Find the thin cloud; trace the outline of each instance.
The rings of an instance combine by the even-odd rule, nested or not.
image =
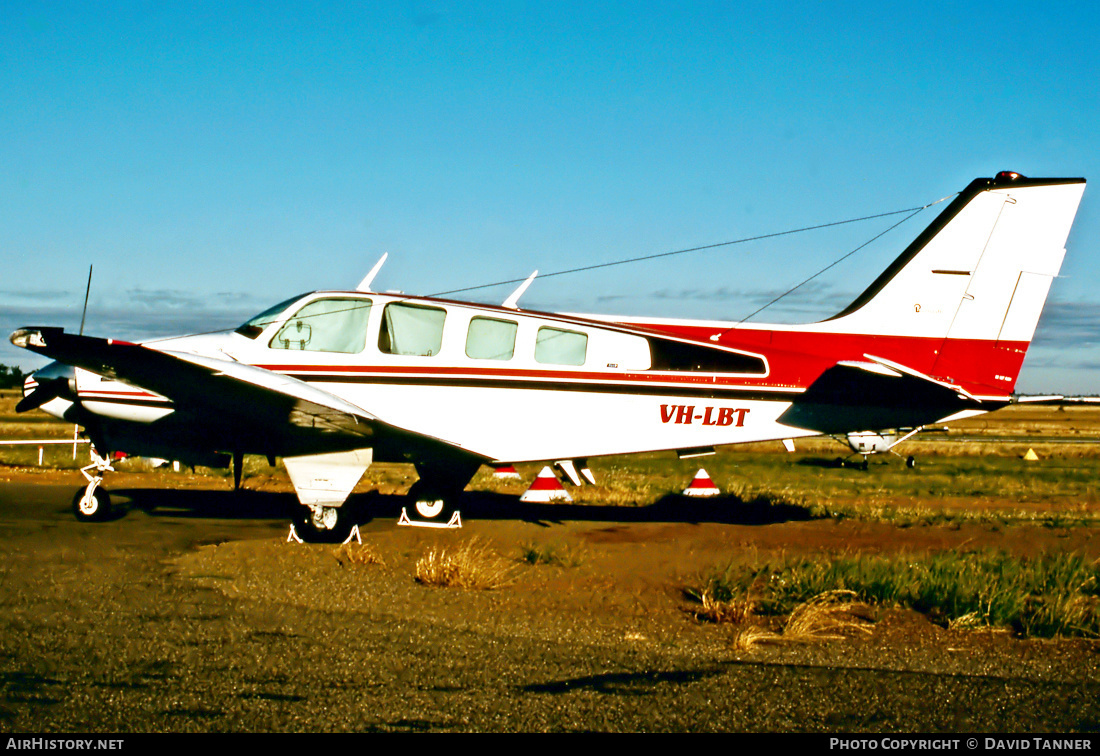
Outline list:
[[[25,289],[15,290],[0,290],[0,299],[6,299],[40,301],[73,301],[79,304],[83,302],[83,296],[68,290],[44,289]]]
[[[1039,322],[1033,342],[1035,347],[1073,350],[1100,345],[1100,303],[1059,303],[1047,303]]]
[[[191,333],[197,333],[234,328],[257,311],[258,307],[255,303],[237,302],[220,302],[213,305],[197,297],[146,297],[120,304],[93,303],[88,310],[85,327],[85,334],[129,340],[136,340]],[[6,335],[17,328],[25,326],[58,326],[75,331],[81,319],[81,306],[64,307],[22,306],[0,304],[0,329]]]
[[[204,299],[192,293],[170,289],[157,289],[153,290],[137,288],[125,291],[126,297],[130,302],[145,308],[201,308],[204,304]]]
[[[804,315],[818,317],[840,311],[852,302],[856,295],[846,291],[836,291],[832,285],[826,282],[811,282],[792,292],[785,289],[751,290],[731,288],[726,286],[711,288],[692,287],[680,288],[667,287],[633,295],[604,295],[597,297],[596,301],[601,304],[625,302],[683,303],[687,305],[694,303],[730,305],[728,318],[735,319],[770,303],[760,316],[766,319],[768,313],[782,313],[789,316]]]

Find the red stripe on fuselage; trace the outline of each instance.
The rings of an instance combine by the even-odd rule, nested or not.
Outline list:
[[[893,361],[935,378],[958,385],[974,394],[1011,394],[1030,343],[968,339],[950,339],[902,336],[734,328],[725,331],[717,342],[708,341],[716,330],[713,325],[672,324],[640,325],[644,328],[663,331],[676,337],[761,353],[769,359],[770,371],[766,384],[806,387],[826,369],[840,361],[864,361],[867,354]]]
[[[256,366],[273,372],[290,373],[300,376],[311,374],[320,375],[346,375],[350,377],[382,376],[437,377],[479,379],[516,379],[542,382],[553,381],[564,383],[600,383],[627,384],[632,383],[649,385],[664,384],[671,388],[684,387],[713,386],[727,388],[770,388],[769,382],[745,376],[684,371],[680,372],[637,371],[621,372],[600,372],[576,370],[549,370],[438,366],[429,364],[424,366],[357,365],[273,364],[261,364]],[[781,387],[788,390],[792,387]]]

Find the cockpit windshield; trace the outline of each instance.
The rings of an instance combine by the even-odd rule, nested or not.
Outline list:
[[[253,317],[237,328],[235,332],[254,340],[269,325],[274,322],[290,305],[306,296],[307,292],[281,302]]]

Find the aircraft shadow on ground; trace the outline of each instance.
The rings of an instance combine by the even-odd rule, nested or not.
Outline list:
[[[298,513],[300,506],[294,494],[243,490],[237,492],[181,489],[114,489],[110,490],[113,505],[123,510],[141,510],[151,516],[222,519],[290,519]]]
[[[549,525],[569,521],[637,523],[712,523],[760,525],[813,519],[813,515],[804,507],[779,501],[760,499],[747,501],[733,495],[702,498],[671,494],[650,505],[634,507],[567,503],[523,503],[514,495],[485,492],[466,492],[456,503],[463,519],[474,520],[524,521]],[[119,489],[111,492],[121,517],[129,510],[142,510],[150,516],[222,519],[292,519],[300,514],[301,508],[294,494],[243,490],[238,492],[226,491],[158,489]],[[351,496],[345,505],[358,523],[399,518],[404,508],[410,518],[416,517],[412,501],[402,495],[369,492]]]
[[[845,458],[840,456],[827,458],[821,457],[804,457],[798,460],[795,464],[800,466],[830,468],[838,468],[845,467]]]
[[[670,493],[651,505],[634,507],[564,503],[551,503],[545,504],[520,502],[515,496],[474,492],[466,493],[460,504],[463,516],[472,519],[507,519],[551,523],[567,521],[590,521],[636,523],[713,523],[759,525],[811,519],[812,515],[806,508],[785,503],[760,500],[746,501],[734,495],[725,495],[713,497],[693,497]]]

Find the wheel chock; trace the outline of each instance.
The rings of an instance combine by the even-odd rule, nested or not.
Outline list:
[[[404,506],[397,524],[401,526],[420,527],[440,529],[456,529],[462,527],[460,516],[460,512],[456,510],[447,523],[435,522],[429,522],[421,520],[410,519]]]

